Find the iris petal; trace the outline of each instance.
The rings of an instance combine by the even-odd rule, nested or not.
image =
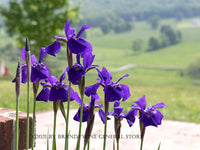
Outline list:
[[[99,84],[94,84],[94,85],[86,87],[85,90],[85,95],[89,97],[89,96],[94,95],[97,93],[97,89],[99,88]]]
[[[107,101],[112,102],[118,100],[120,100],[122,98],[123,94],[123,92],[121,88],[119,87],[106,86],[104,89],[105,95]]]
[[[83,26],[82,27],[76,36],[76,38],[79,38],[84,31],[89,28],[91,27],[89,25],[85,25]]]
[[[71,52],[75,54],[80,54],[84,52],[87,47],[87,42],[85,40],[81,39],[76,39],[70,38],[67,43],[68,46]]]
[[[58,41],[56,41],[54,42],[45,48],[46,52],[51,55],[54,56],[56,55],[54,54],[56,54],[60,51],[61,47],[61,43]]]
[[[126,85],[120,84],[122,85],[120,85],[123,92],[123,97],[122,101],[125,101],[131,96],[130,91],[128,86]]]
[[[101,109],[99,109],[99,112],[98,112],[101,119],[104,124],[105,122],[105,112]],[[107,115],[107,120],[111,120],[110,119]]]
[[[90,115],[90,111],[87,109],[83,109],[83,111],[82,122],[86,122],[88,119]],[[80,122],[80,108],[79,108],[77,113],[75,115],[73,119]]]
[[[47,88],[43,88],[42,90],[38,95],[36,99],[38,101],[43,101],[48,102],[49,98],[50,90]]]
[[[43,80],[48,78],[50,75],[49,71],[47,67],[37,68],[36,68],[32,66],[31,73],[31,82],[35,83],[39,81],[39,80]]]

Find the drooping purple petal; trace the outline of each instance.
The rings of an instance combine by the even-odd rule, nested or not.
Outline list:
[[[60,51],[61,47],[61,43],[58,41],[56,41],[54,42],[45,48],[46,52],[51,55],[54,56],[56,55],[54,54],[56,54]]]
[[[120,84],[122,85],[120,85],[123,92],[123,97],[122,101],[125,101],[131,96],[130,91],[128,86],[126,85]]]
[[[35,83],[39,81],[39,80],[43,80],[47,79],[50,75],[49,70],[46,66],[41,68],[37,67],[33,67],[32,65],[31,72],[31,82]]]
[[[41,101],[48,102],[49,98],[50,90],[47,88],[43,88],[41,92],[40,92],[36,98],[37,101]]]
[[[101,109],[99,109],[99,112],[98,112],[101,119],[104,124],[105,122],[105,112]],[[107,120],[111,120],[110,119],[107,115]]]
[[[80,54],[84,52],[87,47],[87,42],[86,41],[82,39],[78,39],[70,38],[67,43],[68,46],[71,52],[75,54]]]
[[[146,100],[145,95],[141,97],[138,99],[140,100],[133,102],[136,103],[143,111],[146,107]]]
[[[24,61],[26,62],[25,49],[26,48],[22,48],[21,52],[21,56]]]
[[[116,88],[111,86],[107,86],[104,88],[105,96],[106,100],[110,102],[117,101],[115,100],[120,100],[122,98],[123,94],[123,92],[121,88],[120,87],[116,87]]]
[[[145,127],[149,126],[153,126],[157,127],[158,126],[156,120],[153,120],[155,119],[145,114],[142,114],[139,118],[142,122],[144,126]]]
[[[155,120],[157,123],[157,125],[161,125],[161,121],[163,117],[163,116],[159,110],[157,110],[153,113],[152,117],[154,121]]]
[[[52,101],[56,101],[60,100],[67,101],[68,97],[68,90],[67,92],[66,88],[62,87],[59,87],[59,88],[55,86],[51,88],[50,93],[49,100]]]
[[[41,62],[45,57],[46,56],[46,52],[45,48],[41,47],[40,52],[39,62]]]
[[[79,38],[84,31],[89,28],[91,27],[89,25],[85,25],[83,26],[82,27],[76,36],[76,38]]]
[[[83,109],[83,111],[82,122],[86,122],[88,119],[90,115],[90,111],[87,109]],[[73,119],[76,121],[79,121],[80,123],[80,108],[79,108],[77,113],[75,115]]]
[[[83,76],[84,78],[85,72],[83,68],[80,64],[75,64],[72,68],[67,71],[68,73],[68,78],[70,82],[71,80],[72,84],[78,85],[80,83],[78,82]]]
[[[137,115],[137,110],[131,109],[129,112],[124,114],[124,117],[127,121],[130,127],[134,124],[135,120],[135,116]]]
[[[99,84],[98,83],[91,86],[85,87],[85,95],[89,97],[89,96],[94,95],[97,93],[97,89],[99,88]]]

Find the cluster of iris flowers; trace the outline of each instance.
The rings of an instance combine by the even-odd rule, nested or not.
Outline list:
[[[141,144],[140,149],[142,149],[143,142],[146,126],[156,126],[161,125],[161,121],[163,116],[159,110],[156,109],[165,107],[165,103],[159,103],[150,107],[147,107],[145,95],[141,97],[138,101],[134,101],[135,104],[131,106],[130,112],[123,113],[123,107],[120,107],[120,103],[125,102],[131,95],[128,86],[120,83],[122,79],[130,75],[127,74],[120,78],[117,82],[113,82],[111,73],[104,67],[99,71],[99,65],[93,65],[93,63],[95,56],[92,52],[92,45],[81,36],[84,31],[90,27],[88,25],[84,25],[76,35],[74,28],[70,28],[70,22],[67,20],[64,26],[65,36],[55,36],[56,40],[51,44],[46,47],[42,47],[40,50],[40,55],[38,63],[35,56],[30,54],[30,51],[28,39],[26,39],[26,47],[22,49],[21,56],[25,63],[18,66],[16,77],[12,82],[16,82],[16,88],[18,92],[20,87],[20,83],[33,82],[34,102],[38,101],[42,101],[46,102],[51,101],[53,102],[54,118],[54,127],[53,136],[54,134],[52,149],[56,150],[56,115],[59,107],[66,122],[66,130],[65,149],[67,150],[69,145],[68,140],[69,132],[68,130],[70,102],[75,100],[80,106],[77,112],[73,118],[74,120],[79,122],[79,129],[76,150],[80,150],[80,146],[82,122],[87,122],[87,126],[85,132],[84,144],[83,149],[89,148],[90,137],[94,123],[95,109],[98,109],[98,114],[104,124],[104,139],[103,150],[107,149],[106,147],[107,120],[111,120],[109,116],[114,116],[114,125],[117,147],[119,150],[119,143],[122,119],[126,119],[129,126],[131,127],[134,123],[136,119],[136,115],[139,114],[140,129],[141,137]],[[41,62],[46,56],[47,54],[54,56],[61,50],[61,41],[66,44],[67,57],[68,65],[59,79],[51,74],[45,62]],[[86,87],[85,86],[85,74],[92,69],[96,69],[98,76],[96,84]],[[103,100],[99,99],[98,92],[99,87],[102,87],[105,95]],[[36,106],[34,105],[33,112],[33,128],[32,135],[35,134],[34,127]],[[79,94],[71,88],[71,84],[79,86]],[[109,103],[114,103],[114,112],[109,112]],[[89,104],[84,103],[84,96],[91,97]],[[39,83],[43,88],[39,93],[38,91]],[[65,112],[64,103],[67,102],[67,113]],[[32,139],[32,149],[34,149],[34,143]],[[98,104],[99,101],[103,102],[103,104]],[[76,59],[74,64],[73,58]],[[17,95],[19,98],[19,91]]]

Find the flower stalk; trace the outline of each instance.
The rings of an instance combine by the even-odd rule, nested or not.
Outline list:
[[[18,150],[19,132],[19,119],[18,115],[19,107],[20,94],[21,84],[21,72],[20,61],[18,61],[18,64],[16,72],[16,115],[15,130],[15,150]]]
[[[35,119],[36,105],[36,99],[37,93],[39,86],[39,82],[35,82],[37,83],[33,83],[33,92],[34,96],[33,103],[33,114],[32,129],[32,144],[31,142],[32,146],[32,150],[34,150],[34,142],[35,128]]]
[[[27,68],[27,119],[26,134],[26,150],[30,149],[29,148],[29,107],[30,103],[29,105],[30,101],[30,84],[31,68],[31,59],[30,48],[28,38],[26,38],[25,53]]]
[[[81,149],[80,148],[81,134],[82,124],[83,110],[83,103],[85,88],[85,77],[83,77],[82,79],[81,77],[79,88],[81,96],[81,102],[80,115],[79,130],[77,142],[76,149],[77,150]]]
[[[56,122],[57,114],[59,103],[61,101],[54,101],[53,104],[54,116],[54,120],[53,133],[53,144],[52,142],[53,146],[52,144],[52,150],[56,150],[57,149],[56,146]]]
[[[142,122],[143,121],[139,121],[140,127],[140,133],[141,137],[140,150],[144,149],[143,148],[144,135],[145,133],[145,128]]]
[[[67,111],[66,126],[65,141],[65,150],[68,150],[69,145],[68,142],[69,130],[68,132],[69,128],[68,130],[69,122],[69,117],[70,103],[71,89],[71,82],[69,82],[68,96]]]
[[[104,101],[105,105],[105,118],[104,131],[104,137],[103,150],[107,149],[106,148],[106,141],[107,127],[107,119],[109,107],[109,103],[106,99],[105,97]]]

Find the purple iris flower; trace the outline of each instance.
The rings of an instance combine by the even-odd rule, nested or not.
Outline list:
[[[68,93],[69,87],[65,82],[61,82],[65,79],[65,71],[61,76],[59,82],[58,80],[55,76],[51,76],[48,80],[45,80],[48,82],[42,83],[41,83],[43,87],[42,91],[39,93],[36,99],[36,100],[41,101],[49,102],[47,101],[57,101],[62,100],[64,102],[68,101]],[[77,93],[71,88],[70,101],[74,100],[79,101],[81,100]]]
[[[78,54],[76,58],[77,58],[77,63],[76,63],[72,66],[73,67],[69,69],[69,67],[66,69],[68,73],[69,81],[73,82],[71,83],[77,85],[78,85],[81,78],[84,77],[87,72],[92,69],[96,67],[98,67],[98,65],[92,65],[93,61],[94,61],[95,55],[94,55],[91,53],[86,53],[88,54],[84,54],[83,59],[83,66],[80,62],[81,55]]]
[[[132,109],[128,112],[126,113],[122,113],[123,109],[123,107],[120,107],[120,103],[121,103],[120,101],[116,101],[114,104],[114,112],[108,112],[108,115],[111,115],[115,117],[115,120],[116,118],[119,122],[120,121],[124,118],[126,119],[130,127],[132,126],[135,121],[135,117],[137,114],[137,110]]]
[[[127,85],[121,84],[118,82],[121,80],[125,77],[126,77],[130,76],[127,74],[122,77],[116,82],[112,82],[112,76],[110,72],[109,73],[105,67],[104,68],[103,66],[102,71],[99,71],[97,68],[98,74],[98,75],[100,79],[97,79],[98,83],[94,85],[87,87],[86,86],[85,93],[88,97],[89,96],[92,94],[96,93],[96,92],[100,85],[104,87],[105,97],[108,102],[119,101],[121,98],[123,102],[124,101],[126,100],[130,97],[130,93],[129,88]]]
[[[83,115],[82,122],[84,122],[88,121],[89,117],[90,117],[91,113],[93,113],[95,107],[96,108],[101,108],[104,106],[101,104],[97,104],[98,100],[99,102],[99,97],[96,93],[96,95],[92,95],[91,98],[91,102],[90,100],[89,105],[84,103],[83,104]],[[77,113],[75,114],[74,119],[74,120],[79,121],[80,121],[80,108],[79,108]],[[102,115],[99,114],[99,115],[102,120]],[[80,101],[77,102],[81,103],[81,99]],[[91,111],[92,109],[92,112]]]
[[[161,121],[163,117],[163,116],[159,110],[156,110],[156,108],[162,108],[167,106],[162,102],[146,108],[146,100],[145,95],[140,98],[138,99],[140,100],[133,102],[135,103],[139,106],[133,105],[132,104],[132,108],[136,110],[139,110],[141,115],[140,116],[139,118],[142,123],[143,123],[144,127],[151,126],[153,126],[158,127],[156,126],[161,125]]]
[[[41,80],[45,80],[46,79],[50,76],[50,72],[48,68],[44,62],[40,62],[45,58],[46,54],[46,53],[44,49],[45,48],[41,48],[40,53],[39,62],[37,62],[35,55],[31,55],[31,82],[35,83]],[[26,83],[27,81],[27,64],[25,63],[21,65],[22,71],[22,83]],[[24,61],[26,62],[25,52],[25,48],[23,48],[21,52],[21,56]],[[15,79],[12,81],[15,82]]]
[[[89,25],[83,25],[81,29],[76,36],[74,28],[72,28],[70,27],[70,23],[68,19],[67,19],[66,23],[64,27],[65,35],[67,36],[60,36],[56,35],[55,37],[57,40],[45,48],[46,52],[51,55],[55,56],[60,50],[61,49],[61,45],[60,41],[63,41],[68,44],[67,45],[72,53],[77,54],[88,53],[86,52],[91,51],[91,45],[87,40],[86,42],[82,36],[81,38],[81,35],[85,30],[89,28]]]

